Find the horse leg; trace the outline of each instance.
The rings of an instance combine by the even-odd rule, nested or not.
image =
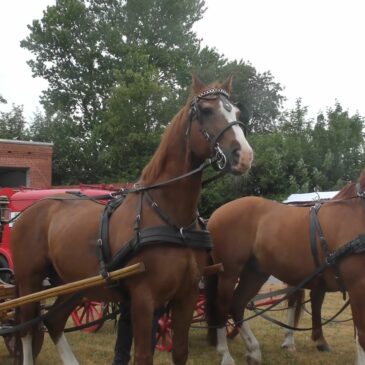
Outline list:
[[[365,337],[364,332],[361,332],[361,334],[359,337],[359,332],[360,331],[356,330],[356,360],[355,365],[364,365],[365,363],[365,350],[364,352],[365,346]]]
[[[365,365],[365,316],[364,309],[365,303],[363,294],[365,290],[365,278],[362,278],[362,280],[358,280],[357,284],[354,285],[348,289],[348,290],[353,318],[353,322],[355,327],[356,352],[356,356],[355,365]]]
[[[41,334],[39,324],[36,324],[29,328],[20,331],[20,335],[22,346],[23,365],[34,365],[34,359],[40,350],[39,347],[38,338]],[[24,275],[26,280],[18,280],[18,297],[27,295],[37,291],[40,291],[42,286],[42,279],[36,275]],[[21,306],[17,312],[19,318],[19,322],[22,323],[26,322],[40,315],[40,303],[30,303]]]
[[[251,330],[247,322],[244,322],[244,311],[248,303],[257,293],[268,278],[269,275],[257,271],[252,268],[249,268],[241,273],[239,283],[235,290],[231,310],[231,314],[234,321],[239,330],[239,334],[245,343],[247,352],[246,355],[246,360],[249,365],[260,365],[262,361],[262,357],[260,347],[258,342]]]
[[[326,352],[331,351],[330,347],[324,337],[323,333],[323,329],[321,323],[322,322],[321,315],[321,310],[325,295],[325,292],[321,285],[317,285],[310,291],[310,295],[312,314],[312,339],[315,343],[317,350],[322,352]]]
[[[232,274],[232,275],[227,272],[224,272],[219,274],[218,284],[217,289],[215,303],[215,322],[217,325],[217,340],[216,349],[218,353],[221,357],[221,365],[236,365],[229,351],[227,340],[226,331],[226,324],[232,302],[234,288],[236,284],[237,280],[237,275]]]
[[[172,357],[172,365],[185,365],[187,361],[188,357],[188,341],[189,331],[193,315],[194,310],[198,299],[198,294],[197,287],[192,287],[184,296],[176,299],[172,303],[172,322],[173,336],[172,340],[173,344]]]
[[[134,342],[134,365],[153,365],[153,357],[151,341],[152,334],[154,305],[151,293],[147,288],[137,287],[130,290],[131,302],[131,314]]]
[[[55,311],[55,313],[44,321],[46,327],[52,340],[56,347],[60,357],[64,365],[79,365],[79,363],[75,357],[72,351],[64,334],[64,328],[67,320],[72,311],[76,306],[79,301],[79,298],[75,298],[75,300],[69,300],[64,304],[60,310]],[[54,306],[58,305],[68,297],[63,297],[58,297],[53,305]]]
[[[299,319],[305,292],[303,289],[295,291],[292,295],[289,296],[288,301],[287,318],[287,322],[288,326],[293,327],[297,327]],[[295,352],[296,350],[294,336],[294,329],[286,328],[284,334],[284,340],[281,347],[291,352]]]

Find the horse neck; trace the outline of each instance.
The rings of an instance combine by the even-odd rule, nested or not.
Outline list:
[[[187,112],[184,108],[175,117],[166,131],[162,139],[159,147],[148,165],[144,169],[139,183],[144,186],[151,185],[181,176],[191,171],[201,164],[205,160],[193,156],[189,149],[188,137],[186,136],[187,120]],[[151,194],[162,209],[174,216],[176,220],[182,222],[181,224],[190,223],[196,212],[201,186],[202,172],[198,172],[193,175],[171,183],[161,188],[154,190]]]

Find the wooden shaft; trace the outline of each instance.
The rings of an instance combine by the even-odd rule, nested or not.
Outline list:
[[[92,277],[69,283],[34,293],[10,300],[0,304],[0,311],[18,307],[22,305],[47,299],[48,298],[54,297],[71,293],[88,288],[97,286],[102,285],[106,283],[105,279],[101,275],[97,275]],[[109,273],[110,280],[116,280],[128,277],[141,272],[145,271],[145,267],[143,263],[137,263],[115,271]]]

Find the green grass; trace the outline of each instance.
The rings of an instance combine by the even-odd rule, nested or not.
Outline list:
[[[250,320],[250,325],[261,346],[263,357],[263,365],[353,365],[355,360],[355,352],[354,333],[352,321],[339,323],[330,323],[324,327],[325,336],[332,349],[332,353],[319,353],[315,348],[310,338],[310,332],[296,332],[296,339],[297,353],[290,353],[280,348],[283,337],[283,330],[260,318]],[[110,365],[112,360],[115,337],[113,322],[108,322],[96,333],[89,334],[78,332],[66,334],[68,339],[81,365]],[[191,328],[189,342],[190,346],[188,365],[210,365],[221,364],[214,348],[208,346],[205,339],[206,333],[204,329]],[[61,365],[58,355],[47,334],[43,348],[37,360],[37,365]],[[322,316],[328,317],[335,313],[342,305],[342,299],[340,294],[328,294],[326,298]],[[237,364],[245,364],[245,349],[241,338],[237,337],[229,342],[231,352]],[[4,344],[0,340],[0,365],[13,365],[13,361],[8,355]],[[170,354],[155,352],[154,364],[161,365],[170,364]],[[305,327],[310,326],[310,316],[305,312],[299,325]],[[285,321],[286,316],[285,312],[273,312],[272,315],[277,319]],[[338,319],[346,319],[352,316],[348,308]]]

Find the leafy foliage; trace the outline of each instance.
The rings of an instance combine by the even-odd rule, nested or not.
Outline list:
[[[28,132],[26,128],[26,121],[23,114],[23,106],[18,106],[13,104],[12,109],[8,112],[0,112],[0,139],[10,139],[25,140],[29,138]],[[6,103],[5,99],[1,99]]]
[[[246,106],[246,119],[252,114],[255,120],[263,119],[266,125],[271,125],[278,114],[281,100],[279,85],[274,83],[271,76],[257,74],[254,68],[241,62],[229,62],[213,49],[202,48],[191,26],[204,15],[205,4],[204,0],[58,0],[55,6],[48,7],[41,20],[36,20],[29,26],[30,34],[20,45],[32,52],[35,57],[28,62],[35,76],[45,78],[50,86],[43,92],[42,99],[46,115],[34,123],[32,130],[34,135],[54,142],[53,180],[55,184],[63,184],[73,181],[93,182],[120,179],[135,180],[157,145],[161,131],[183,103],[188,95],[192,72],[198,72],[212,80],[225,78],[230,73],[236,73],[235,99]]]

